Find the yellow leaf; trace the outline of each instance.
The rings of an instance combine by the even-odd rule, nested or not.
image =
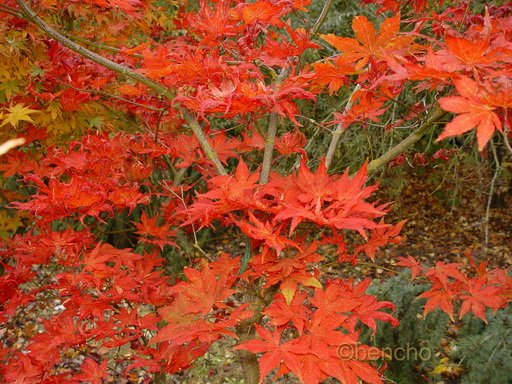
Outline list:
[[[10,238],[15,232],[19,227],[24,226],[20,219],[20,217],[16,215],[17,216],[11,217],[6,211],[2,210],[0,212],[0,238],[5,239],[3,240]]]
[[[433,369],[432,374],[436,375],[440,375],[456,377],[461,375],[460,374],[462,373],[462,369],[459,364],[450,361],[449,358],[445,357],[441,358],[437,366]]]
[[[301,281],[304,286],[310,287],[321,288],[323,287],[321,283],[315,277],[311,277]]]
[[[287,304],[290,305],[291,301],[292,301],[294,296],[297,289],[297,283],[291,279],[286,279],[281,283],[280,288],[280,290],[284,297]]]
[[[25,105],[21,103],[15,105],[12,107],[8,108],[8,114],[1,114],[0,117],[4,121],[0,125],[1,128],[5,125],[10,124],[15,128],[20,121],[26,121],[32,123],[34,122],[30,115],[31,114],[40,112],[37,110],[32,109],[23,106]]]

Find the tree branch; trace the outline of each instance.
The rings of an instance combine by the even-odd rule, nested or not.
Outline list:
[[[333,159],[337,145],[341,137],[343,129],[342,124],[338,124],[334,132],[326,155],[325,162],[326,169],[328,170]],[[357,84],[354,89],[350,95],[344,110],[344,113],[347,113],[351,109],[352,105],[352,101],[353,97],[357,91],[361,88],[360,84]]]
[[[318,18],[313,26],[310,31],[310,35],[315,35],[321,27],[325,20],[329,12],[331,7],[334,2],[334,0],[326,0],[326,1]]]
[[[10,7],[6,5],[0,4],[0,12],[3,12],[11,15],[18,18],[22,19],[24,18],[23,15],[14,8]]]
[[[269,119],[269,123],[267,131],[267,135],[265,143],[264,154],[259,182],[261,184],[266,184],[268,181],[271,167],[277,129],[278,116],[276,113],[272,113]],[[323,23],[333,3],[333,0],[327,0],[318,18],[311,29],[310,34],[315,35]],[[283,82],[287,78],[291,71],[291,67],[287,68],[283,68],[280,72],[275,84],[276,86]]]
[[[166,87],[125,66],[121,65],[93,52],[71,40],[50,26],[33,11],[24,0],[16,0],[17,4],[19,5],[27,19],[39,27],[46,34],[66,47],[82,56],[87,58],[96,63],[125,76],[133,79],[144,84],[156,92],[167,97],[170,101],[174,97],[171,91]]]
[[[227,175],[227,172],[222,163],[218,157],[216,152],[210,144],[206,135],[202,129],[198,121],[192,115],[185,111],[184,111],[183,115],[188,124],[191,128],[199,142],[202,148],[209,160],[213,162],[219,174],[223,175]]]
[[[389,150],[383,155],[376,159],[371,161],[368,165],[368,173],[372,173],[384,166],[398,155],[417,142],[425,135],[428,130],[442,119],[447,113],[447,112],[437,108],[427,120],[420,127],[401,142]]]
[[[50,26],[34,12],[24,0],[16,0],[22,11],[25,18],[39,27],[46,34],[66,47],[80,55],[92,61],[113,71],[146,85],[150,89],[172,101],[174,96],[170,89],[125,66],[121,65],[93,52],[71,40]],[[184,118],[192,129],[208,159],[214,164],[219,174],[225,175],[227,172],[220,161],[216,152],[211,146],[206,135],[196,119],[191,115],[184,111]]]
[[[266,184],[268,181],[271,168],[274,147],[277,130],[278,114],[274,112],[270,115],[268,128],[265,142],[264,155],[262,165],[262,169],[260,175],[259,184]],[[277,79],[276,78],[275,86],[277,86],[284,81],[290,72],[290,68],[285,68],[287,69],[282,69]]]
[[[68,38],[89,46],[96,48],[100,50],[103,50],[115,53],[123,53],[122,49],[103,44],[99,43],[77,36],[72,35],[67,33],[61,32],[64,36],[68,37]],[[134,53],[130,54],[126,54],[129,56],[140,59],[143,59],[143,55]]]
[[[264,184],[268,183],[271,166],[277,128],[278,115],[275,112],[270,115],[266,139],[265,141],[263,161],[262,164],[262,170],[260,176],[259,183]]]

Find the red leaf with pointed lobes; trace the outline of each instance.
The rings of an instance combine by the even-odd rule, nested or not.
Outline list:
[[[487,277],[481,277],[473,280],[468,280],[467,284],[466,293],[460,294],[460,299],[463,301],[460,312],[460,318],[462,318],[469,310],[486,323],[487,323],[486,313],[486,308],[491,308],[493,311],[503,307],[506,303],[499,295],[501,288],[496,286],[491,286],[487,285]]]
[[[460,263],[450,263],[446,264],[443,262],[436,262],[435,267],[429,269],[424,275],[440,282],[443,287],[447,288],[449,283],[448,279],[450,278],[464,283],[467,281],[467,277],[461,272],[461,267],[464,265]]]
[[[339,62],[333,63],[328,62],[324,63],[313,63],[313,69],[315,73],[315,76],[312,80],[313,84],[317,85],[323,89],[326,85],[328,88],[328,93],[332,95],[338,92],[340,88],[348,82],[348,78],[347,75],[352,75],[356,73],[356,69],[352,64]]]
[[[498,48],[493,48],[488,33],[484,33],[479,38],[466,38],[462,37],[446,36],[445,40],[447,51],[440,51],[441,55],[448,53],[448,56],[444,58],[447,62],[451,62],[455,69],[464,69],[469,71],[473,71],[477,68],[485,68],[491,66],[498,66],[500,62],[508,62],[511,53],[510,49]]]
[[[74,379],[79,380],[93,384],[101,384],[108,374],[107,360],[104,360],[99,364],[91,358],[86,358],[81,366],[81,373],[77,375],[73,376]]]
[[[209,181],[210,190],[204,194],[200,194],[195,202],[192,206],[184,211],[191,218],[181,225],[184,226],[201,219],[201,227],[209,224],[215,219],[219,217],[224,217],[227,213],[238,210],[242,208],[247,209],[251,207],[257,208],[260,207],[254,197],[255,191],[258,186],[259,172],[250,173],[248,168],[244,161],[240,159],[234,175],[225,175],[213,177]]]
[[[246,350],[255,353],[265,353],[259,360],[260,384],[264,379],[274,368],[279,368],[285,363],[290,370],[297,369],[299,364],[296,361],[296,355],[291,352],[292,346],[291,342],[285,343],[281,343],[282,333],[278,328],[272,332],[269,331],[257,324],[255,326],[256,332],[261,339],[256,339],[245,341],[233,348],[236,350]]]
[[[401,51],[408,47],[415,38],[408,36],[399,36],[400,22],[400,17],[398,14],[393,17],[387,19],[382,22],[379,33],[377,33],[374,26],[368,20],[365,16],[356,16],[351,23],[355,34],[355,38],[345,38],[336,36],[332,34],[324,35],[320,35],[323,39],[343,53],[337,60],[343,62],[357,62],[356,69],[359,69],[365,66],[371,58],[382,60],[386,60],[388,56],[399,55]]]
[[[156,244],[161,250],[166,245],[172,245],[176,246],[176,243],[168,239],[176,236],[176,231],[171,230],[167,225],[159,226],[157,225],[158,215],[152,218],[148,218],[145,212],[142,212],[140,219],[140,223],[132,222],[138,230],[136,233],[140,236],[139,241],[151,244]]]
[[[245,234],[251,238],[259,240],[264,240],[266,245],[276,250],[279,255],[285,247],[291,246],[297,248],[299,248],[298,244],[286,237],[280,235],[282,225],[276,228],[269,222],[264,223],[260,221],[250,212],[249,213],[250,223],[242,221],[237,221],[236,223]]]
[[[383,225],[372,230],[369,240],[364,244],[356,248],[355,253],[356,254],[363,252],[374,262],[376,251],[381,247],[387,245],[400,243],[403,239],[399,235],[405,222],[406,221],[402,221],[392,226],[386,226],[385,225],[382,219],[379,224]]]
[[[444,130],[437,140],[438,141],[448,137],[459,135],[471,130],[476,127],[477,131],[478,147],[481,152],[492,136],[495,130],[502,131],[502,125],[498,115],[494,112],[495,107],[486,100],[485,96],[485,91],[474,81],[467,77],[463,77],[453,81],[460,96],[451,96],[442,98],[438,101],[444,110],[458,114],[451,122],[446,125]]]
[[[447,314],[448,314],[451,320],[454,321],[454,310],[452,302],[453,298],[451,294],[441,287],[436,289],[432,289],[419,295],[418,298],[426,298],[427,302],[424,308],[424,317],[430,312],[437,308],[439,308]]]
[[[418,261],[411,256],[407,256],[407,258],[401,257],[399,257],[400,262],[396,263],[396,265],[408,268],[412,269],[411,270],[411,280],[414,280],[421,272],[422,268]]]
[[[243,4],[238,11],[239,16],[245,24],[259,23],[265,25],[273,25],[280,26],[283,24],[280,18],[284,10],[281,5],[274,4],[267,0],[259,0],[254,3]]]
[[[301,335],[308,320],[311,310],[303,304],[307,296],[305,292],[300,292],[295,294],[290,303],[287,302],[282,294],[277,294],[272,302],[263,313],[263,314],[271,319],[269,323],[276,327],[281,327],[286,325],[291,322]]]
[[[298,153],[304,156],[306,155],[304,148],[307,142],[306,136],[301,132],[296,130],[293,132],[287,132],[283,135],[277,138],[275,142],[275,146],[278,152],[283,155],[291,155],[295,153]]]
[[[388,226],[387,225],[375,223],[372,219],[382,216],[386,213],[385,206],[378,207],[364,200],[370,196],[377,186],[364,187],[367,178],[366,165],[364,165],[358,173],[352,177],[348,176],[348,171],[341,175],[328,175],[323,160],[315,172],[311,172],[303,160],[296,177],[286,181],[291,184],[284,187],[283,209],[275,215],[274,221],[282,221],[291,219],[290,228],[290,235],[304,219],[321,225],[339,229],[350,229],[358,231],[362,236],[366,238],[365,230]]]

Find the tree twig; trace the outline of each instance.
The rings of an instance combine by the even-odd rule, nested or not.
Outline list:
[[[264,153],[262,165],[262,170],[260,175],[259,184],[264,184],[268,183],[271,166],[275,141],[276,134],[277,130],[277,125],[278,117],[276,113],[272,113],[269,118],[269,123],[266,138],[265,140]]]
[[[201,127],[198,121],[191,114],[184,110],[183,116],[194,133],[200,144],[202,148],[209,160],[213,162],[219,174],[223,175],[227,175],[227,172],[222,163],[218,157],[216,151],[211,146],[207,137],[205,133]]]
[[[417,142],[427,133],[429,129],[440,121],[447,113],[446,111],[436,108],[430,117],[419,128],[398,144],[389,150],[384,154],[378,158],[371,161],[368,165],[368,172],[371,173],[384,166],[401,153]]]
[[[16,9],[6,5],[0,4],[0,12],[3,12],[19,18],[22,19],[24,18],[22,14],[16,10]]]
[[[326,18],[334,2],[334,0],[326,0],[326,1],[318,18],[311,29],[310,32],[311,35],[315,35],[319,30],[325,21]]]
[[[160,84],[129,68],[114,62],[76,43],[53,28],[37,15],[24,0],[16,0],[16,2],[20,7],[26,19],[38,26],[46,34],[66,47],[82,56],[87,58],[96,63],[125,76],[144,84],[159,94],[166,96],[171,101],[174,97],[170,89]]]
[[[123,53],[122,49],[103,44],[99,43],[77,36],[62,32],[62,34],[72,40],[75,40],[83,44],[91,46],[95,48],[107,51],[114,53],[120,53],[140,59],[143,59],[143,56],[139,54],[134,53],[130,54]]]
[[[484,224],[485,222],[484,231],[484,248],[483,253],[487,252],[489,241],[489,234],[490,212],[491,206],[494,193],[495,189],[495,184],[498,177],[501,171],[501,165],[497,153],[496,148],[493,141],[491,139],[491,145],[495,167],[496,167],[491,181],[486,207]]]

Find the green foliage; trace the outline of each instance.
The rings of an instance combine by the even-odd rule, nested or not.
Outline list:
[[[460,384],[486,383],[501,384],[512,384],[512,306],[508,308],[498,311],[495,316],[489,315],[489,324],[485,325],[481,320],[469,316],[460,333],[460,338],[453,349],[452,358],[459,359],[465,370]]]
[[[443,352],[440,345],[448,330],[448,316],[438,311],[432,313],[420,320],[423,304],[421,300],[416,300],[417,296],[427,289],[426,285],[414,285],[406,276],[400,275],[382,282],[374,282],[369,291],[380,299],[392,301],[396,306],[396,315],[400,322],[399,327],[393,328],[388,324],[379,327],[377,333],[373,336],[367,331],[363,339],[382,349],[395,352],[401,348],[405,350],[405,359],[391,359],[388,363],[387,378],[401,384],[423,382],[424,378],[421,373],[431,373],[439,364]],[[465,316],[463,326],[457,332],[450,346],[452,352],[449,357],[450,362],[461,367],[460,384],[487,383],[510,384],[512,376],[512,309],[511,306],[492,315],[489,310],[488,317],[489,321],[487,325],[474,316]],[[423,348],[423,353],[414,355]],[[430,356],[430,360],[422,358]]]
[[[427,289],[426,285],[413,284],[406,276],[400,275],[383,282],[374,282],[369,291],[381,299],[392,301],[396,306],[396,316],[400,321],[400,325],[394,328],[383,324],[373,337],[368,331],[364,337],[375,345],[382,349],[393,352],[392,358],[388,363],[387,378],[401,384],[417,383],[422,381],[421,372],[433,370],[437,362],[436,354],[440,349],[440,343],[447,330],[448,316],[440,311],[430,314],[424,319],[420,320],[422,309],[424,303],[416,297]],[[429,357],[423,360],[422,357]]]

